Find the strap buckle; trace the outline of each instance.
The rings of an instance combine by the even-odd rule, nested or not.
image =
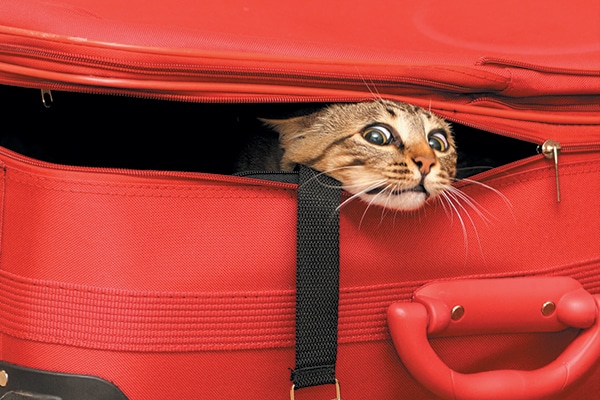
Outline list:
[[[335,381],[336,396],[334,400],[342,400],[341,397],[341,391],[340,384],[337,378]],[[295,385],[293,384],[290,391],[290,400],[294,400],[295,398],[295,394],[294,396],[295,390]]]

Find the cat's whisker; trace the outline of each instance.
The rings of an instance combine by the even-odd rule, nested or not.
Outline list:
[[[386,200],[381,212],[380,223],[383,223],[387,210],[392,207],[387,206],[389,205],[393,195],[393,191],[398,189],[397,188],[398,184],[394,184],[390,184],[383,189],[381,193],[382,195],[383,193],[387,194]]]
[[[461,203],[460,199],[463,199],[458,195],[464,195],[464,193],[457,191],[448,191],[444,194],[448,196],[448,199],[454,199],[458,207],[463,211],[468,219],[474,231],[480,253],[480,254],[484,260],[485,258],[481,241],[477,227],[467,208],[463,205]],[[476,211],[478,210],[471,205],[470,206]],[[463,231],[463,235],[466,235],[466,231]],[[463,229],[467,228],[463,224]]]
[[[373,88],[368,84],[363,75],[359,70],[357,66],[356,68],[357,72],[370,94],[372,95],[375,100],[381,100],[382,98],[376,87],[376,86],[372,80],[371,79],[371,84]]]
[[[457,200],[461,200],[473,210],[487,225],[492,223],[488,216],[495,219],[494,215],[482,206],[470,196],[458,189],[454,187],[448,187],[447,192],[452,194]]]
[[[365,187],[356,193],[352,194],[349,198],[343,201],[337,208],[338,210],[347,203],[376,188],[385,183],[384,179],[376,181],[375,181],[370,184],[370,186]],[[354,186],[359,187],[359,185],[353,185],[352,187]],[[364,185],[360,185],[361,188]]]
[[[388,184],[387,186],[382,189],[379,193],[372,197],[364,211],[360,221],[360,225],[362,225],[362,222],[368,210],[374,203],[377,199],[377,198],[385,193],[389,190],[390,190],[393,185],[394,184]],[[364,193],[379,186],[379,185],[375,186],[372,186],[367,189],[366,189],[362,192]],[[384,206],[383,210],[384,212],[386,208]],[[384,220],[382,219],[381,218],[380,223]],[[380,184],[385,182],[385,181],[380,183]]]
[[[330,172],[346,169],[358,168],[355,166],[340,166],[340,167],[328,170],[323,172],[315,171],[314,175],[304,182],[305,184],[316,178],[320,185],[330,188],[337,189],[345,189],[346,191],[355,187],[359,187],[361,188],[365,185],[355,185],[345,186],[340,183],[340,185],[332,185],[319,181],[319,177],[323,175],[329,176]],[[385,183],[384,179],[373,182],[369,187],[363,189],[357,193],[352,195],[347,199],[340,203],[336,208],[334,212],[339,212],[342,207],[347,203],[367,192],[379,186],[383,183]]]
[[[503,193],[489,185],[486,184],[478,181],[465,178],[459,180],[478,185],[491,191],[499,196],[510,209],[512,209],[512,204],[508,198]]]
[[[463,181],[468,183],[477,185],[491,191],[499,197],[505,204],[507,208],[510,212],[511,218],[512,216],[513,221],[516,221],[514,214],[512,210],[513,206],[509,199],[503,193],[489,185],[475,180],[467,179],[458,179],[455,181]],[[492,215],[488,210],[488,214],[496,219],[493,214]],[[461,191],[463,194],[465,192]],[[483,207],[480,208],[484,209]]]
[[[445,214],[450,220],[451,227],[453,224],[453,215],[452,210],[447,208],[445,202],[444,203],[445,197],[444,198],[445,193],[444,192],[448,189],[446,188],[445,190],[440,193],[440,195],[435,197],[435,205],[440,204]]]
[[[337,208],[337,210],[341,209],[345,204],[353,200],[374,189],[379,187],[387,181],[383,179],[381,180],[374,181],[368,186],[364,188],[364,184],[360,185],[361,190],[351,196],[340,204]],[[374,201],[374,197],[366,206],[360,221],[359,226],[361,226],[366,213]]]
[[[468,254],[468,236],[465,223],[457,207],[453,203],[453,199],[448,192],[442,192],[439,197],[441,201],[444,200],[448,203],[448,205],[454,212],[461,226],[463,235],[463,242],[465,250],[465,258]]]
[[[341,166],[339,167],[330,169],[326,171],[318,172],[320,171],[315,171],[315,174],[305,182],[305,183],[310,181],[314,179],[318,179],[320,176],[325,175],[330,176],[331,172],[339,171],[340,170],[346,169],[361,168],[358,166]],[[320,184],[325,187],[332,188],[343,188],[345,187],[340,184],[341,185],[333,185],[325,184],[324,182],[320,181],[319,182]],[[353,187],[351,186],[346,186],[349,187]]]

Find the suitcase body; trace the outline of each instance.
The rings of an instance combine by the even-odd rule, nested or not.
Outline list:
[[[0,84],[41,89],[46,103],[61,90],[90,96],[106,94],[206,103],[260,104],[359,101],[379,96],[421,104],[455,123],[527,143],[532,153],[455,184],[467,198],[444,207],[437,203],[415,213],[394,213],[353,201],[340,208],[340,272],[337,373],[344,399],[435,399],[445,395],[425,386],[399,356],[388,323],[388,309],[394,303],[413,304],[420,288],[432,282],[548,277],[572,277],[589,295],[600,295],[600,163],[598,27],[591,19],[598,4],[570,8],[542,3],[545,12],[521,24],[513,21],[513,2],[497,5],[493,25],[481,9],[427,4],[365,8],[357,3],[338,21],[336,7],[309,2],[301,10],[258,2],[221,7],[183,2],[175,8],[156,3],[117,5],[111,3],[43,2],[27,5],[7,0],[0,5]],[[295,350],[297,183],[202,172],[78,165],[65,162],[50,162],[3,148],[0,152],[2,197],[0,286],[1,393],[47,394],[63,398],[120,398],[135,400],[154,398],[289,398]],[[542,328],[516,324],[511,328],[433,336],[427,342],[450,369],[466,375],[498,370],[544,371],[596,322],[572,324]],[[550,398],[586,399],[600,391],[600,367],[593,359],[575,383],[543,396]],[[296,399],[333,397],[336,389],[328,385],[292,391]],[[489,313],[503,315],[517,293],[507,293],[492,300]],[[405,22],[385,36],[378,29],[395,21]],[[558,34],[549,28],[560,18],[569,27]],[[521,34],[533,26],[551,37]],[[67,380],[76,390],[59,395]],[[544,148],[560,142],[560,152]],[[511,35],[497,36],[498,28]],[[491,302],[483,293],[481,303]]]

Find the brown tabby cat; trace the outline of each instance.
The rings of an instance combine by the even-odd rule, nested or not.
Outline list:
[[[338,180],[346,191],[369,203],[396,210],[414,210],[424,205],[427,200],[433,198],[449,188],[456,174],[457,153],[449,124],[430,112],[414,105],[381,99],[369,102],[346,104],[335,104],[309,115],[282,120],[262,120],[279,133],[279,146],[265,143],[255,146],[262,155],[255,153],[239,162],[238,170],[276,170],[291,171],[299,163],[324,173]]]

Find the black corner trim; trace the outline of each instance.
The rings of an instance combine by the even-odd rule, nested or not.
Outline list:
[[[5,385],[0,387],[0,400],[19,399],[44,400],[128,400],[126,396],[112,383],[94,376],[74,375],[31,369],[14,365],[0,361],[0,379]]]

